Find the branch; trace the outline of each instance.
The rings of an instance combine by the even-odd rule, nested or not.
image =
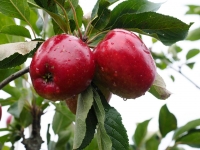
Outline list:
[[[11,75],[5,79],[1,82],[0,83],[0,90],[9,83],[19,77],[29,72],[29,67],[27,67],[23,69],[18,71],[18,72],[15,73]]]
[[[197,88],[200,89],[200,86],[199,86],[193,81],[184,74],[182,73],[181,69],[178,70],[176,69],[171,66],[169,66],[169,67],[180,74],[190,82]]]
[[[41,127],[40,123],[41,119],[41,115],[43,114],[42,110],[35,105],[33,105],[31,112],[33,118],[32,127],[32,132],[30,137],[26,139],[23,136],[23,140],[22,142],[24,145],[26,149],[27,150],[38,150],[40,149],[43,142],[42,138],[40,134]]]

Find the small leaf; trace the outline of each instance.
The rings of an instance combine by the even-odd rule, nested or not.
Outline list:
[[[145,144],[146,150],[158,150],[159,144],[160,144],[160,140],[158,136],[159,135],[154,134],[151,138],[147,140]]]
[[[200,15],[200,6],[196,5],[186,5],[190,8],[189,9],[186,13],[187,14],[193,14],[196,15],[194,14]]]
[[[111,24],[107,25],[106,29],[110,29],[121,28],[126,29],[153,37],[159,40],[164,44],[166,45],[170,45],[176,42],[184,39],[187,35],[189,28],[192,24],[188,25],[177,19],[172,17],[160,14],[153,12],[145,12],[143,13],[136,14],[132,13],[126,14],[119,16],[116,21]]]
[[[102,8],[104,7],[106,9],[111,5],[119,0],[98,0],[94,7],[92,11],[91,18],[92,21],[94,18],[100,17],[98,16],[99,14],[97,13],[101,13],[103,11]]]
[[[192,63],[186,63],[186,64],[190,69],[194,69],[193,68],[195,64],[195,62],[190,62]]]
[[[32,119],[32,115],[30,111],[31,110],[29,110],[24,107],[22,110],[21,114],[20,112],[20,117],[19,118],[15,118],[16,121],[19,122],[20,125],[24,127],[28,127],[32,122],[33,118]]]
[[[142,146],[142,142],[143,142],[145,137],[147,133],[147,128],[150,120],[147,120],[143,122],[138,124],[135,131],[133,138],[134,142],[136,146],[136,147],[140,148]]]
[[[175,130],[177,127],[177,120],[175,116],[169,111],[166,105],[163,105],[161,109],[160,108],[159,119],[159,129],[163,138],[164,137],[168,134],[166,133],[169,133],[171,131]]]
[[[170,75],[170,77],[174,83],[175,79],[173,75]]]
[[[7,25],[9,26],[5,26],[1,28],[0,33],[12,35],[16,36],[20,36],[28,38],[32,38],[31,37],[29,30],[22,26],[16,25]]]
[[[200,27],[198,28],[197,28],[189,32],[186,38],[186,40],[195,41],[200,39]]]
[[[168,50],[169,53],[171,53],[174,60],[179,60],[178,56],[178,52],[179,54],[182,50],[183,49],[175,44],[174,44],[170,46]]]
[[[149,92],[157,98],[160,99],[164,100],[168,98],[171,94],[171,92],[170,92],[166,89],[166,85],[164,81],[161,76],[157,73],[156,76],[156,78],[153,84],[150,88]]]
[[[9,107],[8,112],[14,116],[14,117],[19,118],[22,111],[25,103],[25,99],[23,98],[21,98]]]
[[[74,120],[74,116],[68,108],[64,102],[61,102],[57,104],[54,104],[56,108],[56,111],[53,118],[52,127],[55,134],[57,134],[62,131],[66,129]]]
[[[27,1],[28,0],[22,0],[18,1],[14,0],[1,0],[0,11],[1,12],[4,14],[13,18],[17,18],[23,20],[27,22],[28,19],[29,21],[30,12],[29,7]]]
[[[176,140],[176,143],[179,143],[188,145],[192,147],[199,148],[200,148],[200,132],[191,132],[193,133],[189,133],[183,136]]]
[[[200,53],[200,50],[198,49],[191,49],[191,51],[190,49],[186,55],[186,59],[188,60],[194,57]]]
[[[15,67],[20,65],[26,61],[29,56],[32,52],[32,51],[36,51],[36,49],[34,49],[40,45],[39,41],[32,41],[30,42],[20,42],[16,43],[4,44],[0,45],[0,69],[5,69]]]
[[[196,119],[196,120],[191,121],[186,124],[183,126],[175,130],[173,137],[173,139],[177,140],[177,139],[183,135],[183,134],[191,129],[196,128],[194,127],[200,126],[200,119]]]
[[[75,123],[76,121],[75,128],[74,142],[73,147],[75,149],[79,149],[82,144],[83,144],[84,138],[86,134],[87,130],[86,121],[89,111],[91,108],[93,101],[93,94],[92,89],[93,88],[89,87],[87,89],[78,96],[77,109],[76,114],[76,118]],[[91,127],[94,128],[95,125]],[[89,144],[88,142],[87,144]]]

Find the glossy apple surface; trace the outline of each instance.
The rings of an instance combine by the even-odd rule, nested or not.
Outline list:
[[[149,89],[153,82],[155,78],[156,74],[156,69],[154,61],[149,50],[141,40],[138,36],[131,32],[121,29],[114,29],[108,33],[104,39],[99,43],[94,51],[95,60],[96,66],[95,79],[94,77],[94,81],[108,88],[112,93],[117,95],[125,99],[136,98],[144,94]]]
[[[73,114],[76,114],[77,107],[78,95],[76,95],[66,100],[66,103],[68,107]],[[99,89],[101,88],[101,91],[102,93],[105,97],[108,103],[109,103],[112,96],[112,93],[111,92],[107,90],[102,88],[101,86]]]
[[[34,88],[38,94],[44,98],[55,101],[58,100],[64,100],[78,94],[87,88],[93,78],[95,65],[94,64],[94,58],[93,54],[90,49],[86,44],[76,37],[66,34],[62,34],[52,37],[44,42],[39,48],[35,54],[32,60],[30,67],[30,74],[31,78]]]

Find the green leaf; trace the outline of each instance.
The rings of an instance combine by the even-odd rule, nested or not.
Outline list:
[[[55,134],[57,134],[62,131],[65,130],[66,130],[67,127],[75,120],[74,117],[74,116],[68,108],[65,103],[66,102],[61,102],[57,104],[54,104],[56,108],[56,111],[53,118],[52,127]]]
[[[18,101],[17,101],[8,108],[8,112],[14,116],[15,118],[19,118],[25,104],[25,102],[28,94],[29,93],[25,90],[20,91],[24,94],[22,95],[21,96]]]
[[[195,62],[190,62],[192,63],[186,63],[186,64],[190,69],[194,69],[193,68],[195,64]]]
[[[186,124],[183,126],[176,129],[173,136],[173,139],[177,140],[177,139],[183,135],[184,135],[185,132],[189,131],[189,130],[194,128],[198,126],[200,126],[200,119],[196,119],[196,120],[191,121]]]
[[[151,119],[147,120],[143,122],[138,124],[136,128],[135,132],[133,136],[133,140],[135,145],[136,145],[136,147],[140,148],[141,147],[143,142],[144,142],[144,139],[147,133],[147,129],[149,122]]]
[[[167,134],[168,133],[171,131],[175,130],[177,127],[177,120],[175,116],[169,111],[166,105],[166,104],[162,106],[160,110],[159,117],[159,129],[162,136],[163,137],[165,137]]]
[[[153,84],[150,88],[149,92],[157,98],[163,100],[167,99],[171,94],[171,92],[170,92],[166,89],[166,85],[164,81],[161,76],[157,73],[156,76],[156,78]]]
[[[105,111],[100,98],[97,92],[93,88],[94,100],[94,104],[93,104],[95,111],[96,117],[97,115],[98,124],[97,133],[97,137],[98,145],[99,149],[106,150],[111,150],[112,148],[112,142],[110,138],[106,132],[105,126],[104,123],[106,117],[105,115]]]
[[[108,8],[112,3],[106,0],[98,0],[92,11],[91,18],[93,27],[96,29],[101,30],[108,24],[110,17],[110,10]]]
[[[162,3],[153,3],[149,1],[145,0],[139,0],[141,1],[135,0],[128,0],[123,2],[122,2],[119,4],[112,10],[110,20],[109,19],[109,24],[112,25],[117,19],[118,18],[123,15],[126,14],[131,13],[135,14],[137,13],[141,13],[151,11],[156,11],[160,8],[161,4]]]
[[[13,18],[17,18],[23,20],[27,22],[28,19],[29,21],[30,12],[29,7],[27,1],[28,0],[22,0],[18,1],[14,0],[1,0],[0,11],[1,12],[4,14]]]
[[[186,55],[186,59],[188,60],[194,57],[200,53],[200,50],[198,49],[191,49],[191,51],[190,49]]]
[[[102,12],[103,5],[106,10],[108,7],[109,6],[118,1],[119,0],[98,0],[94,7],[92,11],[91,18],[92,21],[94,18],[100,17],[98,15],[100,14],[97,14]]]
[[[79,6],[81,5],[78,5],[75,10],[76,12],[76,14],[78,22],[79,27],[83,26],[82,25],[83,11],[81,7]]]
[[[187,14],[195,14],[200,15],[200,6],[196,5],[186,5],[190,8],[189,9],[186,13]]]
[[[19,118],[15,118],[15,119],[20,125],[24,127],[28,127],[32,122],[33,118],[32,119],[32,115],[30,111],[31,110],[29,110],[24,107],[22,110],[21,114],[20,112],[20,117]]]
[[[71,131],[65,130],[66,131],[62,131],[58,134],[58,138],[59,137],[55,147],[56,150],[60,148],[60,147],[64,147],[65,148],[67,143],[72,135]]]
[[[145,144],[146,150],[158,150],[159,144],[160,144],[160,140],[158,136],[155,134],[151,137],[151,138],[147,140]]]
[[[41,0],[43,1],[39,0],[34,0],[36,4],[40,6],[40,7],[45,9],[51,12],[56,12],[57,14],[57,9],[56,4],[54,0]]]
[[[197,28],[189,32],[188,37],[187,35],[186,40],[195,41],[200,39],[200,27],[198,28]]]
[[[179,54],[182,50],[183,49],[175,44],[174,44],[170,46],[168,50],[169,53],[171,53],[174,60],[179,60],[178,56],[178,52]]]
[[[3,145],[6,141],[7,143],[7,141],[10,136],[10,134],[5,134],[7,135],[1,135],[0,138],[0,143]]]
[[[5,26],[1,28],[0,33],[12,35],[16,36],[20,36],[28,38],[32,38],[31,37],[29,30],[22,26],[16,25],[7,25],[9,26]]]
[[[29,56],[33,53],[33,51],[35,52],[39,46],[40,45],[39,41],[32,41],[28,42],[22,42],[14,43],[4,44],[0,45],[0,69],[6,69],[18,66],[25,62]],[[9,48],[9,52],[8,50]]]
[[[97,94],[98,93],[104,108],[105,112],[105,117],[104,126],[107,133],[111,140],[112,144],[112,149],[114,149],[127,150],[129,147],[127,132],[125,128],[122,123],[122,119],[119,113],[116,109],[110,106],[104,96],[100,90],[97,87],[93,89],[96,91],[93,91]],[[94,85],[93,85],[94,87],[96,86]],[[97,93],[96,92],[97,90]]]
[[[136,14],[133,13],[121,15],[122,16],[118,17],[116,21],[111,24],[108,25],[106,29],[110,29],[121,28],[126,29],[153,37],[159,40],[164,44],[166,45],[170,45],[176,42],[184,39],[187,35],[189,28],[192,25],[188,25],[177,19],[172,17],[160,14],[153,12],[146,12],[142,13]]]
[[[78,96],[77,109],[76,114],[76,118],[75,123],[76,121],[75,128],[74,143],[73,147],[74,149],[78,149],[83,146],[83,147],[88,145],[89,143],[86,144],[82,142],[85,140],[90,142],[92,140],[94,133],[94,131],[96,127],[95,123],[93,124],[88,124],[86,123],[91,123],[86,121],[88,115],[89,115],[89,120],[91,116],[88,113],[92,106],[93,100],[93,94],[92,89],[93,88],[89,87],[87,89]],[[86,133],[91,137],[87,139],[84,139],[86,135]],[[88,129],[90,126],[88,125],[91,125],[91,128],[92,130],[90,134]],[[90,119],[89,121],[91,121]]]
[[[176,143],[179,143],[188,145],[192,147],[199,148],[200,148],[200,132],[198,131],[199,132],[195,132],[189,133],[183,136],[176,140]]]

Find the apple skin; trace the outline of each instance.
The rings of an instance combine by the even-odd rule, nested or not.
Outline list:
[[[108,88],[112,93],[117,95],[125,99],[129,99],[133,98],[134,99],[141,96],[145,94],[145,93],[151,86],[155,79],[156,73],[156,69],[154,61],[149,50],[141,40],[138,36],[131,32],[123,29],[114,29],[109,32],[105,37],[97,46],[94,51],[95,60],[96,66],[94,81],[99,84],[103,86]]]
[[[94,74],[95,67],[94,58],[93,54],[88,46],[82,41],[76,37],[70,35],[64,34],[60,34],[62,35],[57,35],[50,38],[43,43],[36,52],[34,56],[30,65],[30,74],[33,86],[37,93],[42,97],[53,101],[60,100],[64,100],[80,93],[86,89],[91,82]]]
[[[68,107],[73,114],[76,114],[77,107],[78,95],[76,95],[72,97],[66,100],[65,100]],[[108,103],[109,103],[112,96],[112,93],[109,91],[105,89],[104,90],[101,86],[101,88],[98,89],[100,89],[102,93],[105,97]]]

